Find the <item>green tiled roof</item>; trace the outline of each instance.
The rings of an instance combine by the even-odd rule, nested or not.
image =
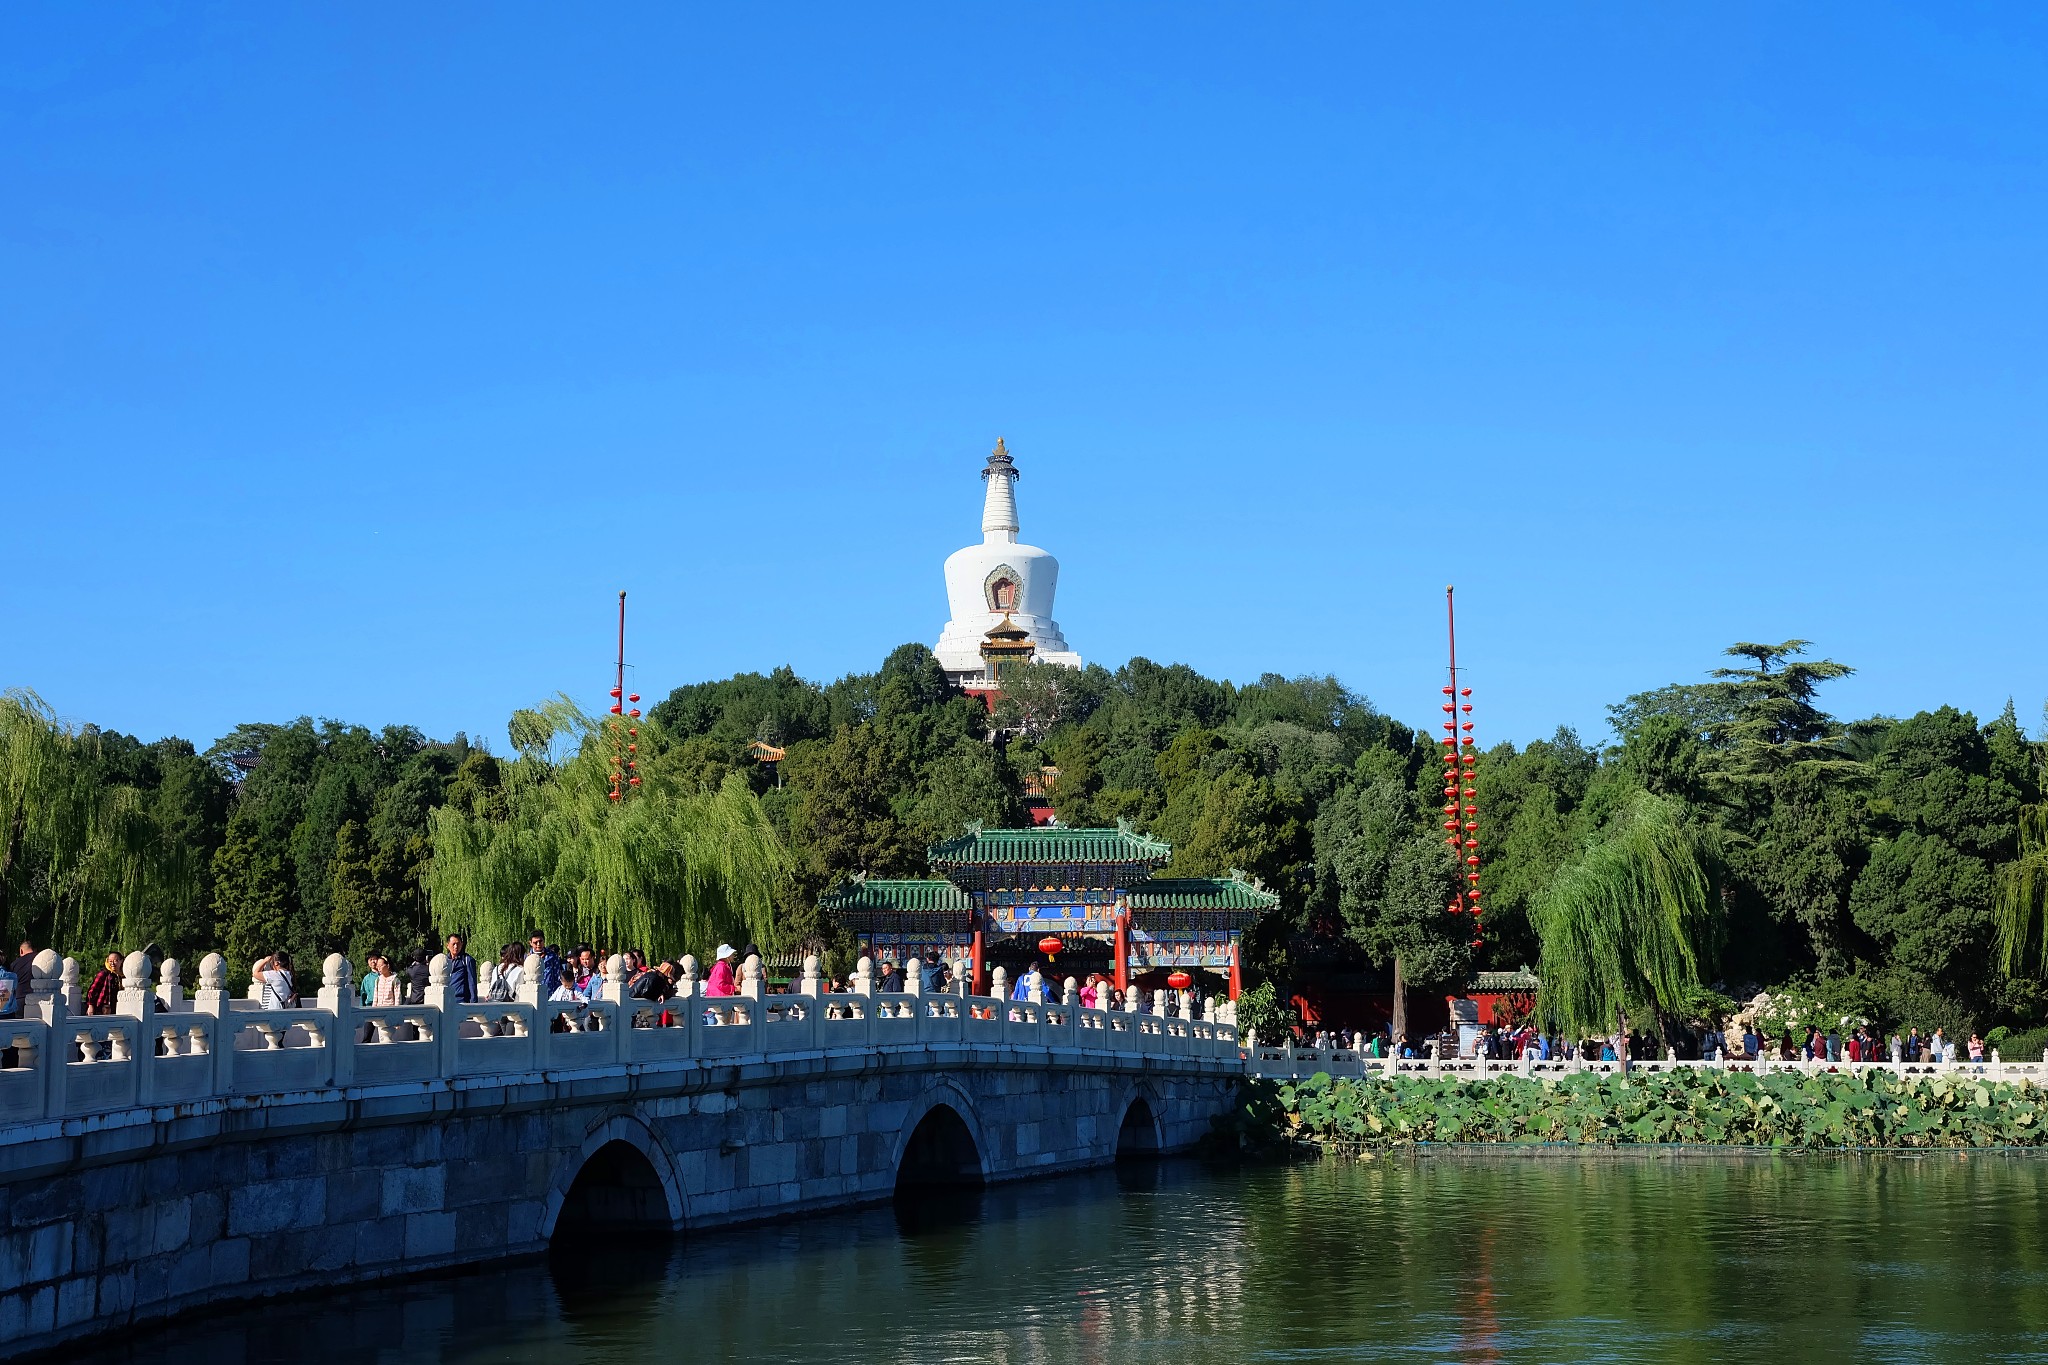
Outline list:
[[[1527,967],[1514,971],[1482,971],[1475,974],[1471,990],[1482,992],[1533,992],[1539,988],[1539,979]]]
[[[1184,879],[1154,879],[1132,887],[1127,894],[1128,903],[1134,910],[1268,910],[1280,904],[1278,896],[1250,882],[1233,878],[1188,878]]]
[[[1125,827],[1100,829],[1039,828],[975,830],[928,847],[927,856],[934,866],[1043,863],[1060,864],[1161,864],[1171,856],[1171,846]]]
[[[845,883],[820,899],[821,908],[835,912],[862,910],[897,912],[966,912],[972,908],[967,894],[950,881],[938,879],[913,879],[897,880],[871,879]]]

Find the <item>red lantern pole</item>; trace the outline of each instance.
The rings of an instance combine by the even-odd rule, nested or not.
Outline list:
[[[1460,688],[1456,656],[1454,586],[1447,585],[1446,594],[1449,683],[1442,691],[1448,699],[1442,709],[1451,718],[1445,722],[1445,812],[1446,843],[1462,856],[1465,886],[1460,888],[1448,908],[1452,914],[1470,911],[1474,918],[1472,948],[1483,947],[1477,847],[1477,810],[1472,770],[1476,759],[1469,686]]]

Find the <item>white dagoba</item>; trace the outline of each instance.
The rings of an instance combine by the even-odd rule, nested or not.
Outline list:
[[[946,561],[944,570],[951,616],[933,652],[953,680],[966,685],[991,683],[981,650],[989,632],[1009,621],[1026,632],[1035,647],[1033,659],[1080,669],[1082,658],[1070,650],[1053,616],[1059,562],[1044,550],[1018,542],[1019,524],[1013,485],[1020,474],[1000,438],[981,474],[987,485],[982,523],[983,541],[954,552]]]

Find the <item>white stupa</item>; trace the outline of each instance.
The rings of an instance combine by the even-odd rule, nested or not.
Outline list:
[[[1044,550],[1018,542],[1019,524],[1013,484],[1020,475],[1000,438],[981,474],[987,485],[982,524],[983,542],[956,551],[945,562],[945,578],[951,616],[933,652],[950,677],[965,686],[994,686],[994,660],[983,653],[992,632],[1001,632],[994,643],[1000,648],[1021,630],[1030,643],[1032,660],[1080,668],[1081,657],[1070,650],[1053,616],[1059,562]]]

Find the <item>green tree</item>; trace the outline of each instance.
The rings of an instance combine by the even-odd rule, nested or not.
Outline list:
[[[1319,813],[1313,833],[1318,881],[1335,904],[1349,937],[1375,960],[1393,966],[1393,1028],[1397,1040],[1407,1033],[1407,995],[1410,988],[1461,985],[1470,963],[1470,949],[1459,936],[1467,927],[1444,911],[1457,886],[1461,865],[1424,822],[1414,797],[1397,779],[1382,777],[1338,791]]]
[[[1560,869],[1533,907],[1542,948],[1538,1010],[1544,1018],[1582,1036],[1627,1029],[1630,1017],[1655,1016],[1661,1029],[1666,1018],[1683,1010],[1701,987],[1719,947],[1721,928],[1709,842],[1673,799],[1638,790],[1581,856]]]
[[[652,953],[708,949],[720,940],[754,941],[769,951],[778,940],[774,912],[778,884],[790,875],[790,858],[753,792],[735,775],[713,793],[684,789],[662,761],[673,740],[649,720],[639,726],[642,786],[624,801],[610,799],[612,761],[597,718],[579,715],[559,697],[546,711],[563,728],[575,754],[559,764],[529,755],[502,772],[502,815],[475,814],[444,804],[432,816],[433,857],[425,879],[439,926],[485,945],[522,940],[535,928],[562,942],[590,942],[610,948],[640,947]]]

